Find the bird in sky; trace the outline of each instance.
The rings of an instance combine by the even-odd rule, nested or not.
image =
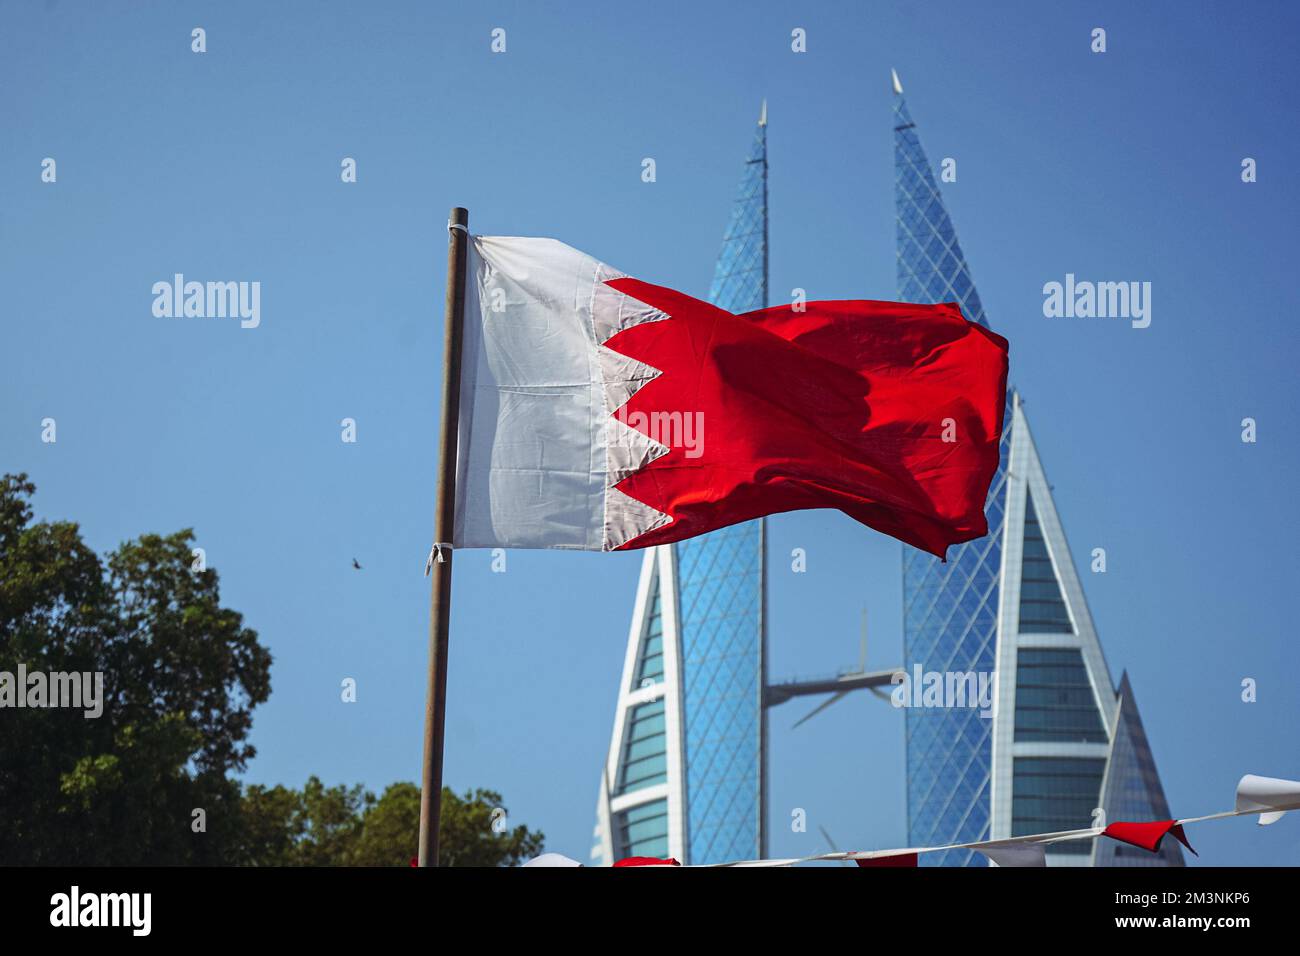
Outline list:
[[[362,567],[358,562],[355,556],[352,560],[352,565],[354,569],[360,570]]]

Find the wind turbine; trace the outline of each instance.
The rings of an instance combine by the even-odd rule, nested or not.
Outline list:
[[[883,700],[889,700],[889,694],[880,689],[883,685],[891,684],[898,668],[871,672],[866,669],[867,649],[867,610],[863,607],[861,620],[860,651],[857,670],[841,675],[831,680],[798,682],[769,686],[769,707],[794,697],[831,692],[831,696],[795,723],[792,727],[797,728],[855,690],[866,689]]]
[[[819,829],[825,840],[833,852],[842,852],[838,846],[824,826],[819,825]],[[841,860],[839,865],[844,866],[854,866],[849,860]]]

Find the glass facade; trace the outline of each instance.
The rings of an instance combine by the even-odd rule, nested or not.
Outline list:
[[[909,674],[916,663],[925,670],[993,672],[995,666],[999,573],[1011,415],[1008,411],[1001,447],[1001,461],[987,499],[988,536],[950,549],[947,563],[904,545],[904,662]],[[978,708],[906,709],[906,736],[909,843],[914,846],[967,842],[988,838],[990,823],[991,720],[979,717]],[[988,325],[968,267],[905,102],[900,94],[894,103],[895,188],[898,299],[920,303],[957,302],[968,320]],[[921,855],[921,865],[986,865],[982,855],[963,850]]]
[[[667,768],[664,700],[660,700],[635,706],[630,713],[620,763],[619,783],[616,793],[621,794],[665,782],[667,778]]]
[[[904,100],[900,94],[894,102],[894,132],[897,289],[901,301],[917,303],[957,302],[968,320],[987,326],[985,315],[968,266],[939,192],[937,183]]]
[[[664,674],[664,661],[662,604],[657,582],[644,627],[632,689],[639,688],[662,682]]]
[[[1014,739],[1018,741],[1106,743],[1108,740],[1080,648],[1043,648],[1021,647],[1017,653]]]
[[[1023,562],[1022,566],[1019,626],[1021,633],[1074,633],[1069,616],[1035,510],[1033,499],[1031,494],[1027,498],[1023,542]]]
[[[762,855],[763,687],[763,522],[753,521],[669,546],[675,549],[680,616],[688,861],[696,865],[752,858]],[[767,171],[765,123],[758,126],[748,154],[710,289],[709,301],[736,314],[767,306]]]
[[[676,544],[681,607],[683,696],[688,844],[693,865],[754,858],[760,854],[762,746],[761,667],[762,531],[759,522],[749,522]]]
[[[660,799],[634,807],[615,816],[614,823],[614,837],[617,859],[633,856],[664,858],[669,855],[667,800]]]
[[[1106,765],[1106,758],[1046,757],[1018,757],[1014,759],[1013,783],[1012,836],[1086,828],[1093,826],[1093,811],[1099,804],[1102,780]],[[1093,840],[1074,840],[1050,846],[1050,853],[1082,857],[1091,853]]]
[[[710,302],[737,314],[764,308],[767,304],[768,262],[767,174],[766,126],[763,122],[757,128],[745,164],[730,214],[709,292]]]

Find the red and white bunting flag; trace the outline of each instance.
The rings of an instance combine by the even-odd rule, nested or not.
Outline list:
[[[1247,774],[1239,781],[1236,794],[1235,810],[1239,813],[1260,812],[1258,823],[1262,825],[1272,824],[1282,817],[1286,811],[1300,809],[1300,781],[1296,781]]]
[[[750,867],[782,867],[817,861],[851,860],[863,868],[913,868],[919,865],[920,854],[959,849],[974,849],[1000,867],[1046,867],[1046,851],[1051,845],[1067,841],[1105,837],[1157,853],[1165,836],[1172,835],[1195,855],[1183,829],[1183,824],[1221,819],[1259,813],[1261,823],[1272,822],[1289,810],[1300,810],[1300,781],[1247,775],[1238,783],[1236,809],[1200,817],[1171,820],[1131,822],[1116,821],[1103,828],[1099,827],[1026,835],[997,840],[929,847],[844,852],[838,851],[799,858],[738,861],[713,866]],[[679,865],[676,860],[634,857],[618,861],[614,866]]]
[[[659,858],[639,856],[634,856],[618,860],[612,866],[617,867],[667,866],[677,867],[681,865],[676,859],[670,858]]]
[[[835,508],[866,525],[942,557],[949,546],[986,535],[984,500],[998,463],[1007,373],[1007,341],[963,318],[957,305],[914,305],[869,301],[813,302],[736,315],[678,292],[633,279],[553,239],[473,236],[470,243],[462,369],[455,546],[619,550],[669,543],[768,514],[811,508]]]
[[[1127,844],[1147,850],[1154,853],[1158,851],[1164,836],[1171,834],[1194,855],[1198,855],[1187,840],[1181,824],[1173,820],[1143,822],[1127,822],[1119,821],[1108,824],[1101,834]]]
[[[855,857],[855,862],[859,867],[870,868],[916,868],[919,864],[918,852],[886,852],[878,854],[867,854]]]
[[[980,845],[975,849],[998,867],[1043,867],[1047,866],[1045,848],[1043,844],[1034,842],[1003,842]]]
[[[522,864],[525,867],[583,867],[582,863],[557,853],[547,852]]]

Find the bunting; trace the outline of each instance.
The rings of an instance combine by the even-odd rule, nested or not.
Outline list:
[[[1287,811],[1300,809],[1300,781],[1247,774],[1238,782],[1233,810],[1198,817],[1159,821],[1115,821],[1105,826],[945,846],[857,852],[836,852],[795,859],[753,861],[720,865],[785,866],[817,861],[853,860],[860,866],[918,866],[920,854],[952,849],[974,849],[999,866],[1046,866],[1046,850],[1052,843],[1105,837],[1156,853],[1166,835],[1171,835],[1195,854],[1182,827],[1186,824],[1246,815],[1258,815],[1261,826],[1274,823]]]
[[[1246,815],[1257,815],[1259,825],[1272,825],[1287,812],[1300,809],[1300,781],[1247,774],[1238,782],[1234,809],[1199,817],[1156,821],[1114,821],[1105,826],[935,847],[825,853],[799,858],[738,861],[713,865],[725,867],[782,867],[817,861],[853,861],[860,867],[918,867],[920,854],[955,849],[973,849],[999,867],[1046,867],[1046,849],[1057,842],[1104,837],[1156,853],[1165,837],[1171,835],[1196,855],[1185,834],[1184,825]],[[643,866],[680,866],[677,860],[646,857],[630,857],[614,863],[616,867]],[[546,865],[532,861],[529,865]]]
[[[1102,831],[1103,835],[1124,843],[1144,849],[1151,852],[1157,852],[1164,837],[1170,833],[1194,855],[1199,856],[1187,840],[1180,824],[1172,820],[1139,823],[1119,822],[1110,824]]]

